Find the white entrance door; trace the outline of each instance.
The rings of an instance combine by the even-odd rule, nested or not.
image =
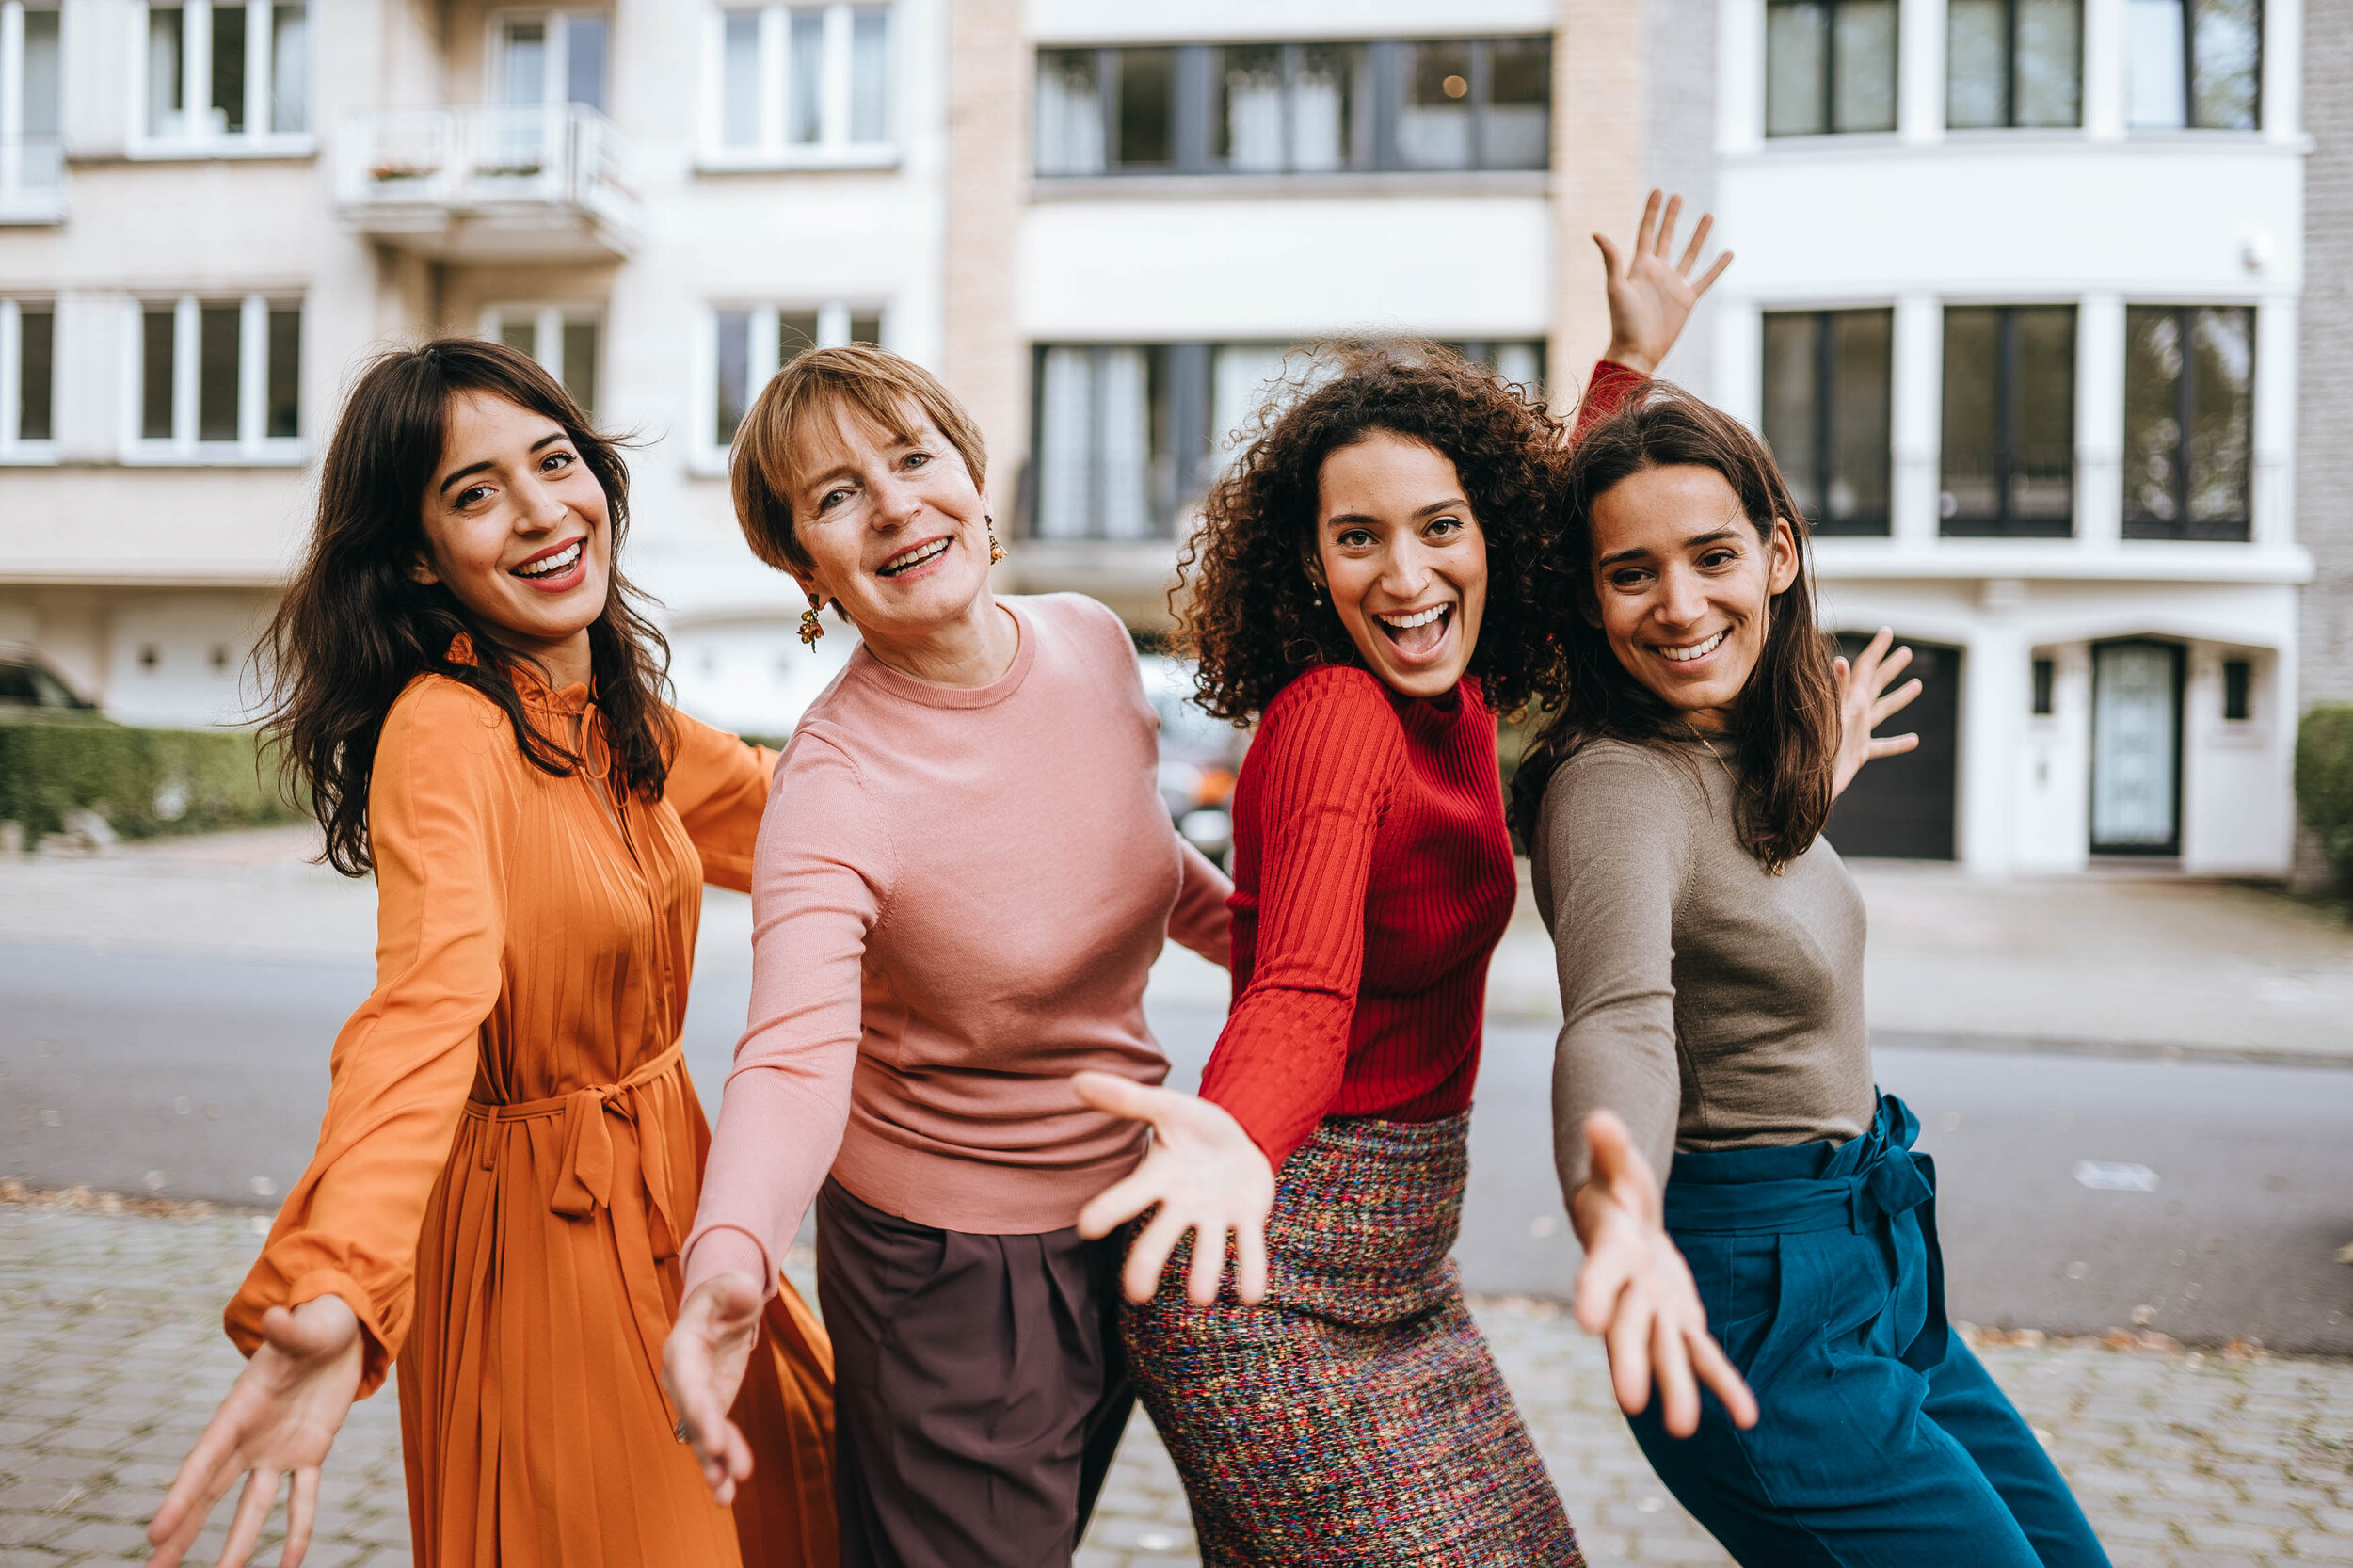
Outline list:
[[[2171,856],[2180,853],[2179,776],[2182,649],[2176,645],[2153,642],[2121,642],[2094,648],[2093,753],[2090,846],[2094,853]]]

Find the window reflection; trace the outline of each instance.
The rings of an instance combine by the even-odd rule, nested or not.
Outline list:
[[[2132,307],[2127,312],[2124,486],[2124,531],[2128,537],[2246,539],[2250,532],[2251,427],[2254,311],[2245,307]]]

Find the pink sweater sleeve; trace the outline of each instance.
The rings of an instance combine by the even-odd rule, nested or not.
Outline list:
[[[748,1023],[725,1089],[695,1224],[683,1256],[686,1290],[723,1272],[742,1273],[773,1293],[781,1258],[835,1159],[847,1121],[862,1017],[862,973],[865,944],[886,900],[893,859],[888,836],[864,798],[856,764],[819,733],[803,730],[787,749],[778,766],[753,858],[754,959]]]

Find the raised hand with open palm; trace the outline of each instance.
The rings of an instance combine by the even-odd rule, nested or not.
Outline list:
[[[1605,233],[1592,235],[1604,259],[1612,337],[1607,359],[1646,375],[1654,373],[1683,330],[1697,302],[1731,263],[1734,253],[1724,250],[1695,281],[1692,276],[1713,226],[1712,215],[1702,216],[1679,259],[1670,258],[1682,210],[1682,198],[1652,190],[1632,248],[1624,254]]]

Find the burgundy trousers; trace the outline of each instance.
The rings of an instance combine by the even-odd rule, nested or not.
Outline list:
[[[1118,1275],[1128,1240],[1125,1233],[1088,1242],[1073,1229],[1032,1235],[979,1235],[936,1229],[881,1212],[829,1178],[817,1200],[819,1302],[835,1352],[837,1472],[842,1568],[1068,1568],[1134,1404],[1117,1329]]]

